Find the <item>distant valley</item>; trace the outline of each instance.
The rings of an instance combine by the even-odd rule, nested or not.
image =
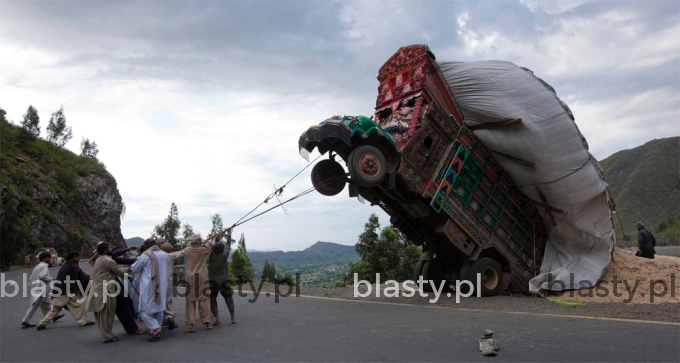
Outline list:
[[[302,251],[261,251],[253,250],[246,252],[252,263],[255,279],[260,279],[265,262],[274,263],[277,273],[284,274],[288,272],[295,277],[295,273],[300,273],[302,282],[307,282],[315,286],[328,286],[340,281],[348,269],[348,264],[360,260],[354,246],[350,246],[329,242],[319,241]],[[140,237],[125,239],[128,246],[140,246],[145,240]],[[235,244],[232,248],[236,248]]]

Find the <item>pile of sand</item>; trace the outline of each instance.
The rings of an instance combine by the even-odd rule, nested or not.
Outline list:
[[[654,260],[635,256],[633,252],[615,248],[613,254],[613,258],[605,274],[599,281],[598,286],[590,289],[573,290],[564,292],[559,298],[566,301],[605,302],[646,303],[680,303],[680,257],[662,256],[656,255]],[[650,295],[653,287],[654,294]]]

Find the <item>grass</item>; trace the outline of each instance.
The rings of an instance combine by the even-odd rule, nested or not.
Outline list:
[[[548,301],[559,305],[570,306],[585,306],[586,304],[585,302],[579,301],[570,302],[564,301],[560,299],[556,298],[548,298]]]

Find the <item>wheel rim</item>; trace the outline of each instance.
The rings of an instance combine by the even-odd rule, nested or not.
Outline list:
[[[499,282],[499,276],[496,270],[490,267],[488,267],[483,270],[481,278],[482,278],[482,283],[484,287],[490,290],[491,290],[495,289]]]
[[[368,153],[360,156],[359,165],[360,172],[364,175],[368,177],[375,177],[380,173],[381,169],[380,161],[377,156],[371,153]]]

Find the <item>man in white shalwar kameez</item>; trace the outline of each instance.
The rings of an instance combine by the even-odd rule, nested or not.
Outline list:
[[[51,298],[49,293],[50,291],[50,286],[49,286],[53,279],[50,275],[48,268],[51,260],[51,254],[47,252],[43,252],[38,255],[39,261],[38,265],[36,265],[30,277],[31,290],[29,294],[31,299],[31,303],[29,308],[22,320],[21,327],[24,328],[34,327],[34,324],[30,324],[30,320],[39,307],[45,316],[52,308]],[[53,318],[52,321],[56,321],[65,315],[61,314]]]
[[[148,341],[154,341],[160,339],[161,326],[166,305],[168,265],[168,258],[166,253],[156,246],[154,241],[150,241],[149,246],[145,243],[146,248],[131,268],[136,280],[139,280],[139,315],[151,331]]]

